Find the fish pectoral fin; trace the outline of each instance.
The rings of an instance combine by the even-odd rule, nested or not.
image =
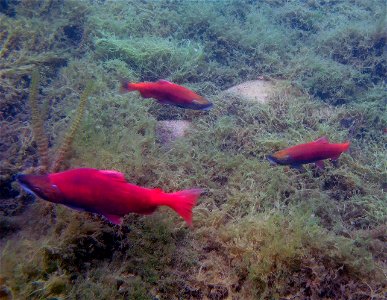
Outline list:
[[[157,99],[158,102],[162,104],[172,104],[174,103],[170,101],[165,99]]]
[[[108,214],[104,214],[104,216],[107,220],[116,225],[121,225],[122,223],[122,217],[117,215]]]
[[[292,167],[290,168],[296,169],[302,172],[305,172],[306,171],[304,167],[301,165],[294,164],[289,166]]]
[[[322,160],[318,160],[320,161],[315,162],[315,164],[319,169],[323,170],[324,168],[324,161]]]
[[[339,161],[337,160],[332,160],[332,165],[333,163],[334,167],[337,167],[335,168],[339,167]]]
[[[139,91],[142,97],[145,98],[155,98],[152,96],[154,96],[152,92],[141,90]]]
[[[65,204],[66,206],[72,209],[82,212],[87,211],[83,208],[75,205],[68,204]]]
[[[332,156],[331,159],[333,161],[337,161],[339,158],[341,154],[340,152],[339,154]]]

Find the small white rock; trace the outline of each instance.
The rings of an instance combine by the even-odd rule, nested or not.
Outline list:
[[[252,101],[257,102],[263,103],[267,103],[270,97],[276,89],[275,88],[275,82],[268,80],[251,80],[253,81],[248,81],[232,87],[222,92],[226,95],[230,95]]]
[[[161,120],[163,121],[158,121],[156,127],[156,137],[159,142],[164,145],[167,145],[185,136],[187,132],[190,127],[191,123],[190,121],[182,120]]]

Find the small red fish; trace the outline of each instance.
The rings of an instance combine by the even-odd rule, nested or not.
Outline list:
[[[336,161],[342,153],[348,150],[351,142],[347,142],[340,144],[331,144],[326,137],[322,137],[314,141],[303,144],[298,145],[278,151],[273,154],[268,156],[267,159],[273,164],[285,165],[289,165],[293,168],[303,170],[302,164],[315,163],[319,168],[324,169],[324,164],[323,160],[331,158],[331,160]]]
[[[104,216],[111,222],[115,224],[121,224],[123,216],[129,213],[147,214],[151,214],[156,210],[158,206],[168,206],[177,212],[190,225],[192,225],[192,209],[196,202],[202,191],[198,189],[185,190],[173,193],[165,193],[159,189],[150,189],[141,187],[128,183],[125,179],[124,174],[113,170],[100,170],[88,168],[80,168],[58,173],[54,173],[46,175],[18,175],[17,179],[22,186],[27,190],[35,194],[39,197],[50,202],[58,204],[62,204],[71,208],[99,214]]]
[[[139,91],[143,98],[153,98],[157,99],[160,103],[173,105],[179,107],[188,109],[201,110],[208,110],[212,107],[212,103],[208,101],[208,100],[189,89],[184,87],[165,80],[160,80],[156,82],[143,82],[137,83],[123,82],[121,88],[121,92]]]

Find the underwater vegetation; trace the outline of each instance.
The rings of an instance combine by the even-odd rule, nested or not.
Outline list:
[[[47,136],[45,135],[44,128],[43,119],[45,115],[39,108],[37,101],[38,85],[40,76],[38,71],[34,70],[31,76],[31,85],[29,99],[31,114],[31,125],[34,138],[39,154],[40,161],[39,162],[40,172],[45,173],[50,172],[55,172],[59,171],[67,153],[69,152],[71,146],[85,110],[87,100],[92,88],[92,84],[90,80],[81,97],[77,113],[68,131],[64,137],[61,146],[56,151],[57,153],[52,165],[49,164],[49,148]]]
[[[384,299],[386,295],[387,171],[386,54],[385,0],[248,1],[138,1],[47,0],[28,1],[0,1],[0,299]],[[116,170],[124,173],[128,182],[152,188],[159,187],[169,192],[198,186],[205,191],[193,212],[193,228],[189,230],[174,212],[164,209],[150,216],[127,215],[121,227],[113,226],[100,217],[61,206],[46,207],[41,200],[34,200],[13,181],[14,174],[81,167]],[[351,141],[351,149],[340,157],[338,167],[327,161],[324,171],[308,164],[303,172],[269,164],[265,156],[282,149],[314,140],[325,135],[332,142]],[[121,79],[138,82],[165,79],[192,89],[213,103],[212,110],[204,112],[164,106],[133,93],[119,94]],[[267,103],[258,103],[220,93],[228,87],[263,76],[279,82]],[[182,120],[191,122],[187,135],[165,146],[157,139],[157,123],[162,120]]]

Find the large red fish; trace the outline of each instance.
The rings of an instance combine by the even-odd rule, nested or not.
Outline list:
[[[143,82],[137,83],[123,82],[121,88],[121,92],[139,91],[142,97],[147,98],[153,98],[157,99],[160,103],[173,105],[178,107],[197,110],[207,110],[212,107],[212,103],[208,101],[208,100],[189,89],[184,87],[165,80],[160,80],[156,82]]]
[[[24,188],[32,192],[42,199],[58,204],[62,204],[71,208],[99,214],[104,216],[111,222],[115,224],[121,224],[123,216],[129,213],[147,214],[151,214],[156,210],[158,206],[168,206],[177,212],[190,226],[192,223],[192,209],[201,193],[200,189],[185,190],[173,193],[165,193],[159,189],[150,189],[141,187],[128,183],[125,179],[124,174],[111,170],[100,170],[88,168],[80,168],[58,173],[54,173],[46,175],[18,175],[17,179]]]
[[[273,164],[285,165],[289,165],[294,168],[302,170],[303,169],[302,165],[309,163],[314,163],[320,168],[324,168],[324,164],[323,160],[330,159],[336,161],[342,153],[348,150],[351,142],[347,142],[340,144],[331,144],[326,137],[322,137],[314,141],[303,144],[298,145],[278,151],[271,155],[267,157],[269,161]]]

